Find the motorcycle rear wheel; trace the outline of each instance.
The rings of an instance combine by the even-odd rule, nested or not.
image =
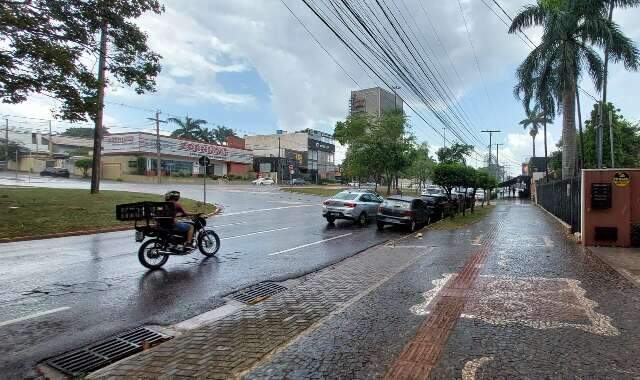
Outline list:
[[[138,256],[140,263],[145,267],[149,269],[157,269],[163,266],[167,261],[169,257],[168,255],[164,255],[156,253],[160,250],[159,241],[158,239],[152,239],[145,242],[141,245],[139,249]]]
[[[198,237],[197,244],[199,249],[202,254],[208,257],[214,256],[218,251],[220,247],[220,240],[216,232],[212,230],[204,230]]]

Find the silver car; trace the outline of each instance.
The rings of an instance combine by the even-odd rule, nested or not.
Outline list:
[[[351,220],[358,223],[363,226],[371,219],[375,218],[377,214],[379,206],[383,202],[382,198],[371,192],[366,191],[344,191],[335,195],[331,198],[323,202],[322,216],[332,225],[338,219],[344,219]]]

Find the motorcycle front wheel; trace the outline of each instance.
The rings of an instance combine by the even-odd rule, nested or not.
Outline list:
[[[220,240],[217,234],[212,230],[204,230],[198,237],[197,243],[199,249],[202,254],[208,257],[214,256],[218,251],[220,247]]]
[[[168,255],[164,255],[159,253],[161,249],[158,239],[152,239],[143,243],[139,249],[138,256],[140,263],[145,267],[149,269],[157,269],[163,266],[167,261],[169,257]]]

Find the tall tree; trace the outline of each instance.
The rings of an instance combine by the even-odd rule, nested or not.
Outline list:
[[[562,0],[552,1],[546,0],[534,5],[526,6],[514,19],[509,29],[510,34],[532,26],[543,26],[541,42],[528,56],[518,69],[516,91],[522,91],[526,109],[530,106],[530,101],[534,100],[549,114],[555,114],[556,106],[563,111],[563,153],[562,176],[566,178],[575,175],[576,142],[575,125],[575,97],[578,80],[584,72],[588,73],[597,88],[601,87],[603,76],[603,62],[595,49],[607,47],[611,59],[615,62],[622,61],[628,70],[637,70],[640,65],[640,54],[634,43],[622,33],[617,25],[607,19],[606,10],[608,2],[604,0]],[[618,0],[622,3],[629,1]]]
[[[223,126],[217,126],[213,131],[215,137],[215,141],[216,141],[221,144],[225,142],[227,138],[233,136],[237,136],[234,130],[230,128]]]
[[[208,123],[204,120],[200,119],[194,119],[187,116],[183,119],[172,117],[167,119],[168,122],[175,124],[179,127],[171,133],[171,137],[182,138],[186,138],[196,140],[201,140],[202,134],[202,126]]]
[[[439,163],[457,163],[465,165],[466,163],[466,158],[473,150],[473,146],[471,145],[457,143],[453,143],[450,147],[443,147],[439,149],[436,153]]]
[[[533,141],[533,157],[536,157],[535,144],[535,140],[541,126],[546,123],[551,123],[552,121],[547,117],[537,107],[532,110],[526,110],[526,118],[520,121],[520,125],[522,125],[525,130],[528,128]]]
[[[612,122],[614,145],[614,153],[615,163],[617,167],[633,168],[640,167],[640,124],[631,122],[627,120],[621,115],[620,110],[615,108],[612,103],[608,103],[603,108],[603,113],[608,117],[610,110],[612,113]],[[599,106],[595,104],[590,116],[590,119],[585,121],[584,143],[585,147],[585,155],[584,159],[585,167],[596,167],[597,160],[596,153],[596,135],[599,122]],[[610,137],[608,132],[603,135],[603,162],[606,166],[610,166],[611,159],[610,142]]]
[[[408,167],[404,170],[404,174],[418,183],[419,188],[422,188],[432,175],[435,162],[429,155],[430,150],[428,145],[425,141],[416,147],[413,159]]]
[[[68,128],[61,134],[64,136],[74,137],[89,138],[93,138],[94,134],[94,128],[84,127],[70,127],[72,128]]]
[[[91,193],[99,192],[99,180],[104,88],[107,83],[107,73],[110,80],[130,86],[139,94],[154,90],[156,77],[160,71],[159,56],[148,48],[146,35],[134,21],[145,12],[162,13],[164,9],[157,0],[41,0],[19,1],[1,0],[0,6],[0,97],[4,103],[19,103],[25,101],[33,94],[40,94],[54,98],[60,102],[55,117],[73,121],[86,121],[88,116],[97,125],[94,134],[94,148]],[[92,58],[97,58],[98,71],[94,72]]]

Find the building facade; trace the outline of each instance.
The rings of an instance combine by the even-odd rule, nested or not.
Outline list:
[[[283,131],[270,135],[245,136],[247,149],[252,149],[254,156],[254,172],[259,173],[276,173],[276,176],[283,180],[288,180],[294,178],[302,178],[313,182],[323,179],[334,179],[335,173],[335,145],[333,135],[315,130],[308,129],[303,131],[288,133]]]
[[[243,139],[233,138],[225,145],[221,145],[160,136],[160,167],[161,175],[166,176],[175,175],[188,177],[204,173],[204,168],[198,162],[199,157],[206,156],[210,158],[211,162],[208,172],[216,176],[230,175],[246,177],[253,163],[253,153],[245,148]],[[111,179],[118,179],[125,175],[157,175],[157,137],[153,134],[141,132],[114,134],[105,137],[103,143],[102,178]]]
[[[350,115],[364,114],[368,114],[376,116],[381,116],[384,112],[396,110],[403,110],[403,101],[401,97],[393,93],[379,87],[373,87],[375,88],[364,89],[351,92],[350,103],[349,102]]]

